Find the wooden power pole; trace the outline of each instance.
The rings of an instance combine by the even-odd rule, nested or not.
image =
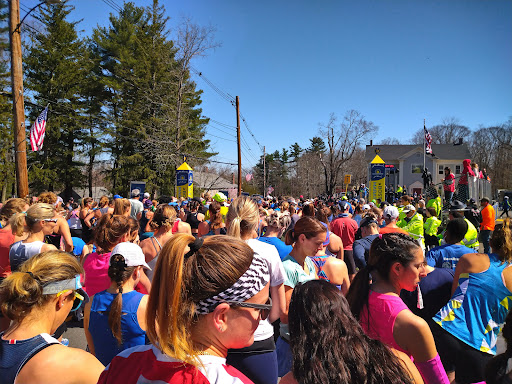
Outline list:
[[[15,154],[15,159],[17,186],[17,197],[24,198],[29,194],[28,187],[27,162],[26,149],[26,134],[23,89],[22,54],[21,45],[19,0],[10,0],[10,16],[9,29],[11,56],[11,74],[13,102],[13,118]]]
[[[238,196],[240,196],[242,192],[242,179],[241,150],[240,123],[239,102],[239,98],[240,97],[236,96],[236,104],[237,126],[237,135],[238,157]]]
[[[265,145],[263,148],[263,193],[264,199],[267,195],[266,190],[266,156]]]

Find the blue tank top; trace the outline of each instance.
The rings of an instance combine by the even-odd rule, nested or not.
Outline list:
[[[114,356],[126,349],[136,346],[146,344],[146,332],[140,328],[137,318],[137,310],[141,300],[144,295],[136,291],[127,292],[122,294],[122,308],[121,323],[122,339],[123,343],[120,346],[111,331],[108,322],[108,318],[111,304],[116,295],[106,291],[102,291],[94,295],[91,307],[90,320],[88,329],[93,339],[95,354],[99,361],[106,366],[110,363]]]
[[[482,352],[494,355],[496,354],[496,342],[510,307],[512,307],[512,294],[503,283],[502,276],[503,270],[511,264],[501,263],[496,254],[489,254],[490,264],[488,270],[478,273],[463,273],[459,275],[458,287],[451,299],[433,318],[436,323],[451,334],[470,346]]]
[[[320,280],[324,280],[328,282],[331,282],[323,269],[323,268],[328,258],[333,256],[323,255],[319,255],[321,256],[314,256],[310,257],[313,262],[317,268],[318,269],[317,273],[318,277]],[[341,285],[335,285],[337,288],[341,290]]]
[[[13,339],[5,340],[2,338],[0,342],[0,381],[3,383],[14,383],[19,373],[29,360],[42,350],[54,344],[59,344],[58,340],[45,333],[44,333],[28,339],[20,340]],[[3,337],[3,331],[0,335],[0,337]]]

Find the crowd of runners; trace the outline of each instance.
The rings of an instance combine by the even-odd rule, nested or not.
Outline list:
[[[383,383],[510,383],[512,379],[512,296],[512,219],[497,220],[490,200],[456,200],[448,193],[444,205],[436,191],[423,196],[393,196],[393,201],[367,201],[359,195],[311,198],[240,196],[231,200],[221,193],[186,199],[163,196],[156,200],[134,189],[129,200],[118,196],[65,201],[50,191],[29,199],[11,198],[2,204],[0,212],[0,383],[254,383],[258,384]],[[71,347],[63,337],[69,319],[82,320],[88,351]]]

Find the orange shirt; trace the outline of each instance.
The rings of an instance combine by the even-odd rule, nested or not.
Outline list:
[[[493,231],[495,227],[495,211],[491,204],[486,204],[488,205],[481,210],[482,217],[482,221],[480,225],[480,230],[488,230]]]
[[[398,227],[397,228],[386,226],[384,227],[379,229],[379,234],[392,233],[401,233],[408,234],[408,232],[407,232],[402,229]]]

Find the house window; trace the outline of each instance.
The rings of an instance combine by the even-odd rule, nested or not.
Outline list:
[[[456,165],[455,169],[455,173],[458,174],[462,173],[461,172],[461,167],[460,165]]]
[[[411,167],[411,173],[416,174],[422,174],[423,172],[423,165],[421,164],[412,164]]]
[[[443,165],[439,165],[438,168],[438,173],[439,175],[443,175],[444,173],[444,169]]]

